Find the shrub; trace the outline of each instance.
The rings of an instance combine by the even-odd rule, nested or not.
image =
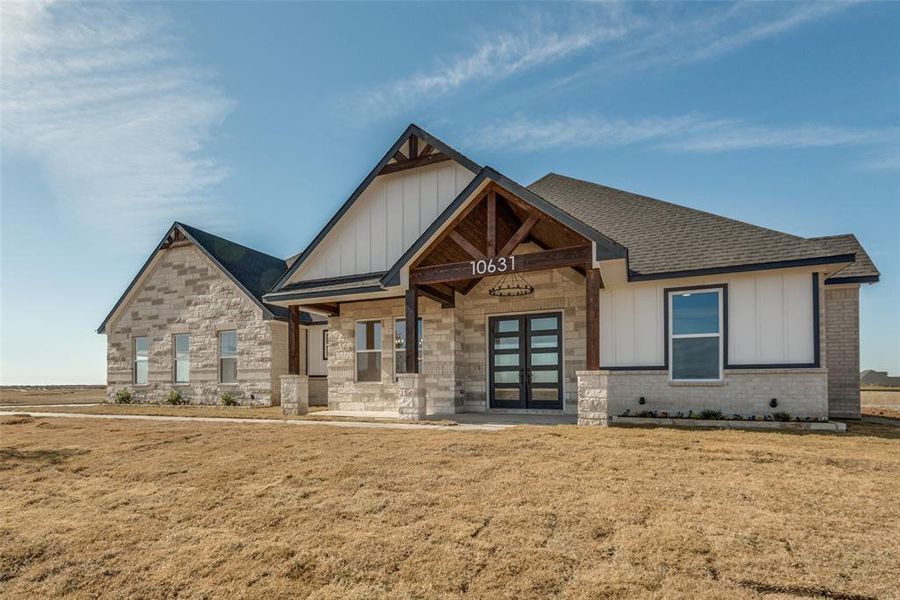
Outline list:
[[[790,421],[791,417],[788,413],[784,412],[776,412],[772,414],[774,421],[785,422]]]
[[[173,405],[182,405],[188,403],[183,397],[180,391],[173,389],[171,389],[165,399],[166,403]]]
[[[134,397],[130,389],[122,389],[117,392],[115,398],[115,404],[130,404],[134,402]]]
[[[706,420],[719,420],[723,418],[722,412],[718,410],[705,409],[700,412],[700,418]]]
[[[221,402],[223,406],[238,406],[239,402],[237,396],[230,392],[226,392],[221,395]]]

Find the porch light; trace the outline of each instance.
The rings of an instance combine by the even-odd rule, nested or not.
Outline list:
[[[497,283],[489,289],[488,293],[493,296],[503,297],[522,296],[530,294],[534,292],[534,287],[530,284],[520,275],[516,273],[508,273],[503,275]]]

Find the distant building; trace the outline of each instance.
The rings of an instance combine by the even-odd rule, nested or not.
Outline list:
[[[900,376],[889,376],[886,371],[862,370],[860,377],[860,382],[862,386],[900,387]]]

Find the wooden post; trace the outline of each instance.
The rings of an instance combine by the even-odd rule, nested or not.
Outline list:
[[[487,213],[486,217],[487,223],[487,232],[486,237],[487,241],[486,253],[488,258],[493,258],[496,254],[496,193],[492,190],[488,192],[487,203]]]
[[[288,373],[292,375],[300,375],[300,311],[298,306],[289,306],[288,337],[288,346],[289,358]]]
[[[588,268],[586,272],[586,371],[596,371],[600,369],[599,307],[599,294],[602,284],[600,270]]]
[[[419,343],[418,336],[418,291],[415,285],[410,285],[405,297],[405,320],[406,342],[405,356],[406,366],[406,373],[418,373],[418,347]]]

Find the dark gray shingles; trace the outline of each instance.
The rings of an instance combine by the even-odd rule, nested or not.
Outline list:
[[[629,253],[629,267],[634,274],[644,275],[836,256],[845,253],[824,243],[757,226],[694,209],[585,181],[550,173],[527,187],[543,198],[627,248]]]

